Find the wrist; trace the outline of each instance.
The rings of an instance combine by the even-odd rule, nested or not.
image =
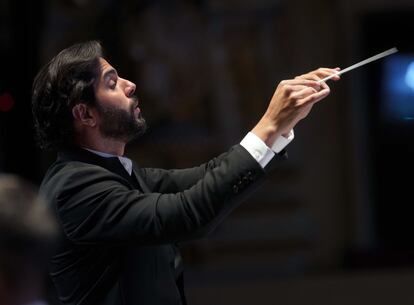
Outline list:
[[[262,118],[259,122],[251,131],[253,133],[258,137],[269,147],[271,147],[275,141],[281,134],[278,130],[275,124],[273,123],[269,120],[265,118]]]

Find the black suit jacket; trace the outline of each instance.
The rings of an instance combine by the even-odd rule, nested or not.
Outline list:
[[[264,176],[264,171],[260,166],[242,146],[236,145],[224,154],[199,167],[180,170],[168,170],[134,167],[132,176],[128,174],[117,158],[103,158],[82,149],[60,152],[57,161],[48,169],[41,186],[41,192],[49,202],[60,224],[61,236],[57,250],[51,261],[50,272],[60,300],[63,304],[112,305],[160,305],[185,304],[182,282],[182,262],[175,243],[203,236],[218,224]]]

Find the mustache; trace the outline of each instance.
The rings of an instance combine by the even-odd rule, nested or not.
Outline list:
[[[136,96],[138,95],[133,95],[130,97],[133,101],[132,107],[134,110],[137,106],[138,108],[138,106],[140,102],[140,99]]]

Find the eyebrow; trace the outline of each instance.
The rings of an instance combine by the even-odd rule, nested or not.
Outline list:
[[[115,76],[119,76],[118,75],[117,71],[113,68],[111,68],[103,74],[103,79],[106,79],[109,75],[114,74]]]

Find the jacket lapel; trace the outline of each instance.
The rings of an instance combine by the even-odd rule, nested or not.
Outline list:
[[[140,172],[139,167],[133,161],[133,166],[132,175],[136,180],[139,185],[140,185],[143,192],[146,193],[147,193],[151,192],[149,188],[145,182],[142,178],[139,172]]]

